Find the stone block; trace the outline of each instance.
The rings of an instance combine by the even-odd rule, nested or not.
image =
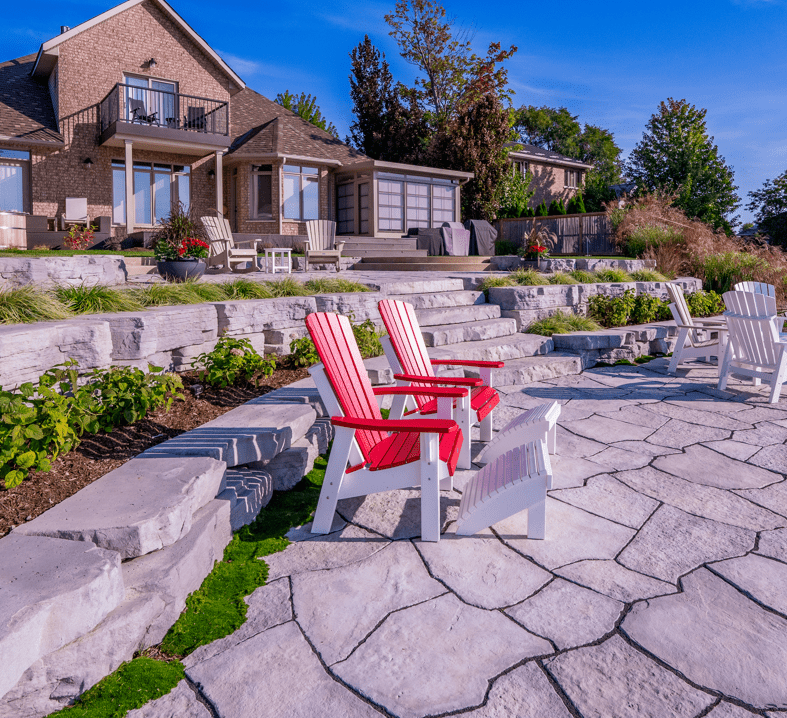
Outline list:
[[[302,327],[306,316],[317,311],[315,297],[285,297],[272,299],[221,302],[213,304],[217,313],[219,335],[242,336],[253,334],[260,334],[267,330],[289,327]]]
[[[155,700],[151,701],[141,708],[129,711],[125,718],[211,718],[212,715],[206,706],[198,700],[195,691],[191,689],[186,681],[182,679],[171,692]]]
[[[265,469],[272,477],[273,490],[280,491],[286,491],[294,487],[311,469],[318,454],[317,444],[304,437],[300,439],[289,448],[280,453],[272,459],[265,461],[250,464],[251,468],[260,469]]]
[[[73,320],[61,322],[44,322],[29,324],[0,326],[0,386],[8,390],[15,388],[26,382],[37,382],[40,376],[52,367],[69,359],[77,359],[81,371],[108,366],[112,359],[112,340],[109,323],[102,319],[94,318],[89,320]]]
[[[13,533],[29,536],[43,536],[93,542],[100,547],[117,551],[124,558],[140,556],[172,544],[190,532],[194,514],[223,490],[225,466],[223,462],[203,457],[188,458],[160,456],[152,457],[142,454],[104,476],[36,518],[16,528]]]
[[[34,284],[40,287],[50,287],[56,285],[69,285],[73,286],[86,285],[93,286],[98,284],[111,286],[126,284],[127,273],[123,257],[112,255],[76,255],[67,257],[0,257],[0,288],[11,288]]]
[[[293,340],[302,338],[309,335],[307,327],[304,325],[299,327],[287,327],[278,329],[265,330],[263,333],[265,345],[280,345],[287,348],[285,354],[290,354],[290,344]]]
[[[227,488],[216,497],[230,503],[230,524],[232,531],[236,531],[255,520],[260,511],[269,503],[273,493],[273,479],[267,471],[245,468],[239,469],[228,469],[226,477]]]
[[[43,656],[62,647],[92,629],[122,601],[124,591],[119,554],[102,549],[91,543],[79,543],[51,538],[11,534],[0,541],[0,652],[3,668],[0,672],[0,698],[13,687],[28,668]]]
[[[357,323],[370,319],[378,326],[382,326],[382,321],[377,306],[383,295],[377,292],[358,292],[356,293],[326,294],[318,295],[314,297],[318,311],[336,313],[350,317]]]

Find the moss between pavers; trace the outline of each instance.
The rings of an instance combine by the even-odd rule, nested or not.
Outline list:
[[[248,606],[243,599],[266,582],[268,565],[259,558],[284,550],[291,542],[284,536],[290,528],[307,522],[316,508],[327,465],[327,455],[316,458],[313,469],[291,491],[275,492],[270,502],[253,523],[238,531],[225,549],[223,560],[217,563],[198,589],[186,599],[186,608],[164,638],[160,648],[163,653],[174,658],[183,657],[199,647],[231,634],[244,623]],[[81,696],[74,705],[52,714],[70,718],[122,718],[126,713],[170,692],[184,676],[184,668],[178,660],[163,661],[145,657],[137,657],[121,666]]]

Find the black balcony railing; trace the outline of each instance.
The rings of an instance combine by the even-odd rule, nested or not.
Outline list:
[[[209,133],[229,136],[229,118],[227,102],[160,90],[118,83],[100,103],[100,124],[102,134],[114,123],[128,123],[167,128],[189,132]]]

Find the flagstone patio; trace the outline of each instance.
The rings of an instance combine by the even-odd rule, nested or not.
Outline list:
[[[250,596],[248,620],[235,634],[199,649],[184,660],[189,683],[128,716],[158,718],[171,715],[231,718],[362,717],[383,715],[411,718],[457,714],[474,718],[671,717],[745,718],[752,715],[787,716],[787,398],[771,407],[764,389],[733,381],[727,393],[715,390],[715,368],[699,368],[668,377],[665,359],[639,367],[617,366],[523,386],[501,387],[500,421],[547,399],[561,401],[557,456],[553,457],[554,487],[547,501],[545,541],[527,539],[527,514],[517,515],[476,536],[458,538],[452,533],[461,491],[473,472],[457,472],[454,491],[441,495],[445,534],[439,543],[421,543],[418,492],[395,492],[341,502],[333,534],[313,537],[306,527],[289,532],[293,545],[269,558],[269,583]]]

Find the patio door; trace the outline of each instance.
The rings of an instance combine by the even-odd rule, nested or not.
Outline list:
[[[144,114],[148,116],[156,115],[153,124],[172,127],[179,127],[179,118],[176,101],[177,97],[177,84],[173,82],[125,75],[123,80],[126,85],[126,120],[130,121],[134,119],[129,100],[141,101],[144,105]]]

